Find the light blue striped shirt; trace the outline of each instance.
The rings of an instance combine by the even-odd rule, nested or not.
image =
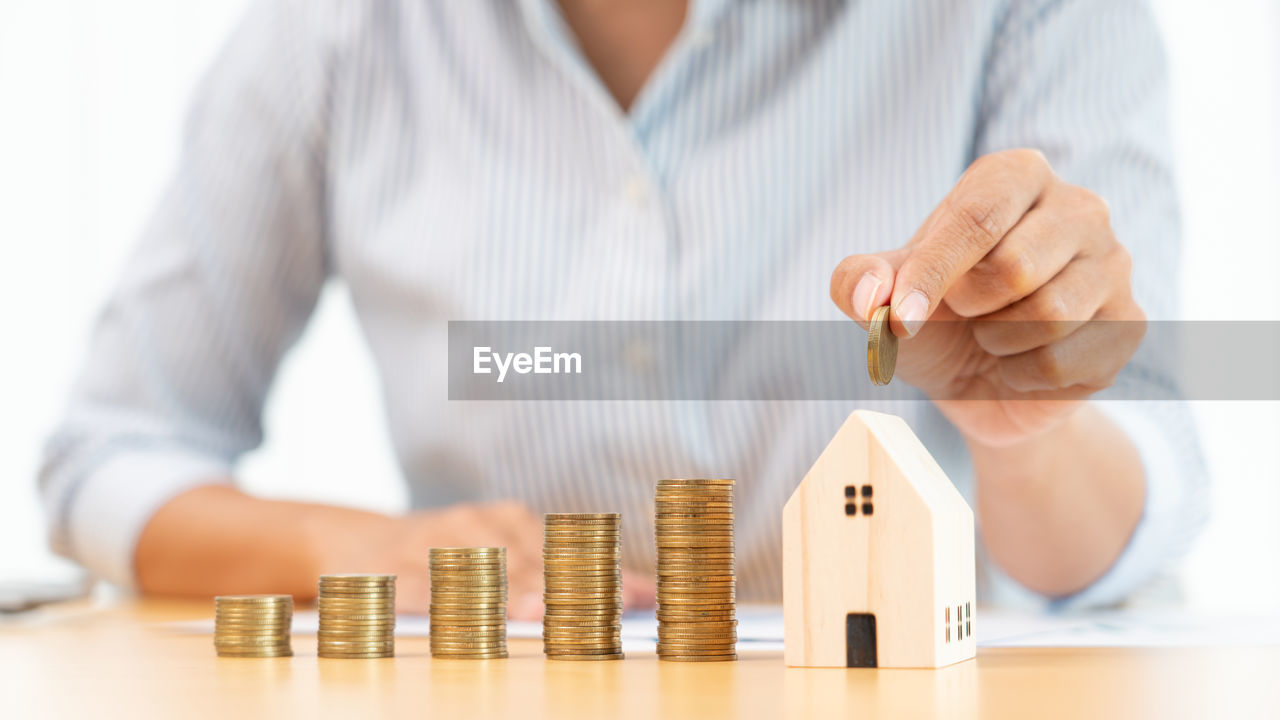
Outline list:
[[[1010,147],[1039,147],[1065,179],[1097,191],[1112,204],[1114,230],[1135,256],[1135,290],[1150,318],[1174,319],[1179,227],[1170,153],[1164,59],[1153,19],[1143,3],[1130,0],[708,0],[693,3],[687,24],[628,112],[622,111],[594,75],[551,0],[263,0],[254,7],[198,90],[178,171],[100,322],[65,417],[49,444],[40,480],[56,548],[112,582],[130,585],[135,538],[157,507],[183,489],[233,474],[236,459],[261,441],[260,411],[278,362],[302,330],[326,280],[345,282],[380,372],[393,441],[415,506],[515,497],[538,511],[621,510],[627,564],[652,568],[652,491],[657,479],[670,476],[736,477],[740,597],[775,600],[780,592],[780,510],[786,498],[850,410],[848,402],[449,402],[445,382],[448,320],[829,320],[842,317],[827,296],[830,272],[844,256],[903,244],[976,156]],[[1101,403],[1141,448],[1148,488],[1145,513],[1125,552],[1107,574],[1069,604],[1117,602],[1151,580],[1184,552],[1204,516],[1203,467],[1186,409],[1173,403]],[[961,438],[926,400],[878,405],[905,418],[970,498],[972,473]],[[985,562],[984,587],[1012,586]]]

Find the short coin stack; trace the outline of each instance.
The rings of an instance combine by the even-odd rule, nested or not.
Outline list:
[[[215,620],[214,643],[218,655],[225,657],[283,657],[292,656],[291,643],[291,628],[293,604],[291,595],[234,595],[215,597]]]
[[[431,592],[430,617],[430,644],[433,657],[487,659],[507,657],[506,628],[507,575],[505,547],[480,547],[476,548],[430,548],[429,555]]]
[[[395,575],[366,574],[321,575],[319,582],[318,612],[319,616],[318,643],[318,656],[324,658],[386,658],[394,656],[395,602]]]
[[[621,633],[622,601],[621,597],[620,514],[579,514],[546,514],[544,529],[544,545],[545,613],[543,623],[544,650],[549,659],[568,660],[622,660]]]
[[[657,549],[658,654],[661,659],[683,661],[720,661],[736,659],[736,636],[733,516],[733,479],[665,479],[658,482],[655,500],[655,530]]]

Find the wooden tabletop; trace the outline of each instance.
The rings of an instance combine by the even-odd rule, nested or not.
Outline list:
[[[738,662],[698,664],[658,662],[652,653],[633,653],[619,662],[556,662],[543,659],[538,641],[510,640],[511,659],[490,661],[432,660],[426,638],[399,638],[394,660],[318,660],[313,635],[294,636],[295,657],[263,660],[216,658],[210,636],[181,634],[159,623],[212,616],[211,603],[140,601],[114,605],[70,604],[0,621],[0,717],[211,717],[241,719],[264,716],[292,717],[535,718],[682,718],[895,717],[1070,718],[1280,717],[1280,647],[1140,649],[979,649],[977,659],[939,670],[801,669],[784,667],[780,653],[746,653]]]

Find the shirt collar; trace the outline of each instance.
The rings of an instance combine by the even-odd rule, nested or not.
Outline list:
[[[572,40],[555,0],[518,0],[518,4],[525,23],[530,32],[541,39],[559,43]],[[733,0],[690,0],[690,5],[685,24],[686,29],[694,29],[707,28],[714,24]]]

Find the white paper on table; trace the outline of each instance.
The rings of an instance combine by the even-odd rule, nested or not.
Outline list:
[[[980,647],[1143,647],[1280,645],[1280,617],[1236,616],[1208,616],[1179,610],[1112,611],[1074,615],[1049,615],[986,609],[976,616],[974,631]],[[743,651],[781,651],[783,647],[783,625],[781,607],[747,607],[738,608],[738,650]],[[657,624],[653,611],[624,614],[621,634],[624,652],[653,651],[657,637]],[[395,623],[397,637],[426,637],[429,633],[429,619],[421,615],[400,615]],[[509,621],[509,638],[542,638],[540,621]],[[316,611],[301,611],[294,614],[293,634],[315,634],[319,623]],[[208,634],[213,633],[213,619],[167,623],[175,631]]]

